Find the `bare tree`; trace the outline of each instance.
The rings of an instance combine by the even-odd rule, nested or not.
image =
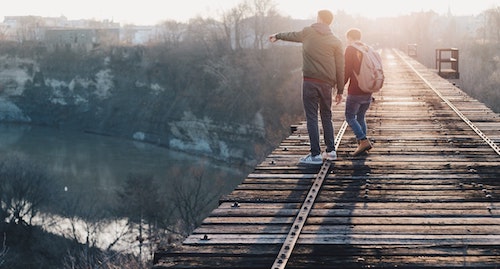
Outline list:
[[[168,20],[158,25],[158,31],[156,41],[164,43],[172,47],[178,47],[180,43],[185,32],[186,28],[185,24],[172,20]]]
[[[238,50],[242,49],[242,35],[244,30],[243,27],[243,20],[248,17],[250,11],[250,7],[246,1],[243,1],[236,6],[231,9],[223,14],[222,22],[227,41],[229,42],[229,47]]]
[[[224,35],[221,30],[220,23],[213,19],[209,18],[205,19],[200,17],[196,17],[198,18],[191,19],[187,27],[186,36],[185,42],[182,43],[187,46],[194,46],[191,48],[195,49],[197,47],[203,48],[203,51],[199,51],[202,53],[206,53],[207,55],[211,55],[225,48],[224,46],[226,43],[224,39]]]
[[[138,234],[135,238],[139,245],[139,258],[143,257],[143,246],[149,246],[151,255],[153,251],[153,244],[161,232],[158,224],[162,222],[162,214],[164,205],[161,204],[160,199],[159,187],[152,175],[140,174],[135,174],[131,173],[128,177],[118,194],[120,202],[120,211],[129,218],[129,225],[132,230],[136,230]]]
[[[210,184],[204,176],[204,170],[192,170],[192,180],[187,181],[182,179],[182,177],[176,177],[181,179],[174,181],[171,191],[172,191],[171,198],[175,207],[181,223],[180,227],[183,230],[179,231],[185,235],[191,233],[200,223],[204,217],[203,213],[207,211],[220,194],[220,192],[214,190],[214,187],[209,185]]]
[[[42,39],[42,29],[45,23],[42,17],[34,16],[23,16],[18,21],[19,26],[17,28],[16,34],[18,42],[31,41],[37,41]]]
[[[0,41],[6,40],[7,39],[8,27],[4,25],[0,25]]]
[[[38,214],[41,207],[47,204],[56,188],[54,186],[46,171],[39,165],[18,154],[9,155],[4,159],[0,161],[0,197],[2,214],[6,215],[7,223],[31,226],[33,218]]]
[[[496,43],[500,43],[500,6],[499,6],[495,8],[492,8],[484,12],[484,13],[486,17],[486,22],[485,26],[487,30],[486,31],[490,36],[491,42]]]
[[[99,202],[95,200],[90,201],[78,193],[69,193],[69,197],[63,200],[67,203],[63,205],[65,218],[63,220],[59,215],[53,222],[51,229],[69,239],[73,242],[67,248],[63,261],[64,268],[73,269],[87,269],[118,268],[117,260],[121,260],[123,255],[136,259],[133,255],[119,250],[113,249],[116,244],[122,243],[126,251],[132,252],[131,248],[136,247],[134,242],[127,248],[128,240],[131,236],[130,230],[127,225],[123,225],[117,220],[112,218],[98,206]],[[125,262],[121,268],[141,268],[139,267],[127,267]],[[109,241],[104,241],[104,237]],[[114,226],[115,230],[110,229]]]
[[[4,233],[3,236],[2,247],[0,251],[0,269],[6,262],[6,258],[8,250],[8,248],[6,246],[6,233]]]
[[[81,249],[74,251],[70,251],[69,250],[62,263],[64,269],[135,269],[148,268],[145,263],[141,263],[136,256],[130,254],[120,253],[116,253],[108,251],[101,251],[97,250],[93,251],[90,255],[92,259],[89,259],[89,254],[86,250]]]
[[[135,25],[129,24],[127,24],[122,27],[122,31],[123,33],[121,38],[121,42],[126,45],[132,45],[134,42],[135,35],[137,31],[133,28],[135,28]]]
[[[266,41],[269,34],[270,24],[270,18],[277,16],[276,5],[273,0],[253,0],[253,7],[252,5],[254,23],[253,27],[254,33],[254,49],[264,49],[264,42]]]

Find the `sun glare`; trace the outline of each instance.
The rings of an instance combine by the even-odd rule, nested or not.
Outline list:
[[[78,1],[48,0],[44,1],[34,0],[19,0],[11,4],[1,7],[0,16],[25,16],[29,15],[55,17],[65,16],[69,19],[87,19],[110,20],[121,23],[144,24],[155,24],[169,19],[184,22],[197,16],[219,18],[223,12],[231,9],[245,0],[223,0],[208,2],[204,0],[184,0],[180,1],[168,0],[142,0],[138,2],[111,0],[94,0]],[[270,0],[282,15],[300,19],[314,19],[318,10],[323,9],[328,9],[334,12],[343,11],[354,16],[358,15],[371,18],[403,15],[415,12],[432,10],[440,14],[450,12],[455,15],[474,15],[493,7],[498,7],[500,4],[499,0],[477,0],[473,1],[451,0],[446,1],[426,0],[413,1],[387,0],[370,1],[366,0],[352,0],[346,1],[328,0],[293,1],[287,0]]]

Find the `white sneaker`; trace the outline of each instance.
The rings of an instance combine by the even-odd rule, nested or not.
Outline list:
[[[316,164],[321,164],[323,163],[323,159],[321,155],[321,154],[314,156],[313,156],[310,154],[308,154],[308,155],[301,158],[300,159],[299,163],[302,164],[313,164],[318,165]]]
[[[333,161],[337,159],[337,155],[335,150],[334,150],[330,152],[324,152],[323,155],[323,159],[330,160],[328,161]]]

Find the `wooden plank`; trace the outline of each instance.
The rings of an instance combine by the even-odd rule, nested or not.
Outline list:
[[[497,246],[500,239],[500,235],[473,235],[431,234],[336,234],[301,234],[298,240],[298,244],[315,245],[366,245],[364,244],[381,246],[388,245],[431,245],[436,246],[443,245],[468,245]],[[187,245],[210,245],[223,244],[227,245],[232,244],[236,245],[247,244],[256,245],[283,244],[287,234],[209,234],[208,237],[198,237],[192,236],[187,238],[183,243]]]
[[[420,263],[428,259],[432,260],[439,259],[448,263],[441,265],[444,267],[451,266],[466,267],[468,261],[478,266],[478,263],[494,265],[498,261],[499,249],[470,246],[465,247],[459,246],[415,246],[407,245],[403,246],[397,245],[390,247],[384,248],[368,245],[366,247],[360,246],[353,247],[345,246],[319,245],[315,247],[304,245],[299,245],[294,251],[294,257],[298,257],[290,262],[292,266],[298,266],[293,263],[305,264],[303,262],[315,263],[319,266],[353,264],[358,268],[374,261],[385,260],[389,265],[392,261],[399,265],[404,265]],[[272,262],[273,257],[271,253],[277,248],[270,245],[257,248],[251,248],[251,246],[234,247],[234,245],[220,245],[216,247],[208,245],[201,248],[186,245],[174,250],[181,254],[194,254],[201,253],[205,259],[203,261],[203,266],[210,266],[206,261],[224,257],[244,258],[238,262],[248,261],[243,268],[270,268],[260,264],[264,261]],[[194,263],[199,265],[201,261],[190,255],[175,258],[177,263]],[[218,264],[219,268],[235,268],[229,266],[242,265],[237,263],[232,259],[224,259],[222,263]],[[255,257],[260,257],[260,262],[255,263],[256,267],[252,267]],[[313,256],[319,259],[313,260],[307,258]],[[430,264],[424,264],[426,268]],[[332,255],[333,252],[338,255]]]
[[[500,218],[491,216],[485,217],[431,217],[426,216],[414,217],[407,216],[391,217],[382,217],[370,216],[366,217],[357,215],[353,215],[348,217],[311,217],[307,219],[308,225],[496,225],[500,222]],[[206,225],[233,224],[246,224],[248,225],[263,224],[273,225],[278,224],[291,224],[293,221],[293,217],[268,216],[234,217],[224,216],[226,217],[207,217],[202,223]]]
[[[457,209],[400,209],[396,208],[386,209],[366,209],[362,208],[352,209],[313,209],[311,213],[311,217],[339,217],[350,216],[377,217],[381,216],[385,217],[418,216],[436,217],[451,216],[459,218],[460,217],[492,217],[490,216],[500,215],[500,208],[490,209],[485,207],[481,209],[465,209],[461,208]],[[221,216],[228,217],[263,216],[274,216],[278,217],[285,216],[292,216],[297,215],[299,209],[267,209],[257,208],[251,209],[247,208],[238,210],[218,208],[212,211],[210,215],[212,217],[217,217]]]
[[[358,225],[345,224],[331,225],[323,224],[315,225],[309,224],[304,227],[303,234],[444,234],[480,234],[485,235],[496,234],[500,234],[500,225],[486,225],[482,224],[462,226],[464,225],[448,225],[444,224],[438,225],[424,225],[420,226],[400,224],[388,224],[370,225],[356,224]],[[203,224],[193,232],[193,236],[201,238],[206,234],[286,234],[290,227],[286,225],[278,225],[256,224],[251,225],[245,224],[234,224],[212,225]]]
[[[453,210],[457,209],[470,210],[480,210],[485,209],[490,210],[500,210],[500,202],[472,202],[468,201],[464,202],[450,202],[428,203],[402,202],[373,202],[351,203],[335,203],[331,202],[315,203],[313,209],[345,209],[347,208],[351,210],[361,209],[370,210],[386,210],[390,209],[409,210],[421,210],[425,209],[436,210]],[[239,203],[237,209],[259,209],[268,210],[291,209],[298,209],[300,205],[299,203]],[[234,209],[234,203],[222,203],[217,210],[230,209]]]

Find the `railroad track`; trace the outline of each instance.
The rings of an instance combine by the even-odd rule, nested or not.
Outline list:
[[[356,148],[355,137],[343,121],[334,121],[339,161],[325,163],[320,167],[302,167],[297,165],[297,159],[309,150],[306,127],[304,123],[276,149],[232,193],[220,199],[220,205],[179,248],[157,252],[155,268],[370,268],[392,267],[405,268],[427,267],[440,268],[473,267],[496,268],[500,263],[500,154],[498,148],[500,137],[500,120],[498,115],[425,67],[395,50],[384,50],[383,55],[387,79],[383,91],[374,95],[375,101],[367,116],[369,131],[374,147],[367,156],[353,158],[348,155]],[[343,118],[343,106],[337,106],[334,113],[335,118]]]

